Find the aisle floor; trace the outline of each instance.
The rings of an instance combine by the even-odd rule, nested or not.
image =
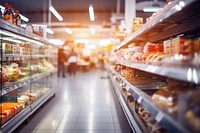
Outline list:
[[[58,78],[57,81],[58,89],[54,98],[52,98],[47,102],[37,111],[31,116],[28,124],[23,124],[13,132],[16,133],[32,133],[30,132],[39,133],[131,133],[131,129],[121,107],[113,90],[107,77],[107,72],[100,70],[94,70],[89,72],[85,73],[78,72],[76,76],[74,76],[63,78]]]

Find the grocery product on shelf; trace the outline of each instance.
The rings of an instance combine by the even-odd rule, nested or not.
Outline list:
[[[140,105],[139,104],[138,113],[139,116],[145,124],[149,131],[149,132],[154,133],[167,133],[166,129],[165,129],[162,127],[161,126],[151,115],[145,108]]]
[[[170,112],[177,112],[178,110],[178,105],[177,107],[178,101],[178,95],[181,93],[187,93],[197,90],[194,88],[196,87],[190,84],[184,83],[183,83],[175,81],[170,81],[166,87],[162,87],[164,88],[159,90],[154,94],[153,94],[152,98],[157,105],[165,108]]]
[[[16,10],[15,14],[14,15],[13,24],[17,25],[18,26],[22,25],[21,24],[21,18],[19,14],[19,10]]]
[[[178,101],[179,99],[180,108],[180,112],[179,110],[180,114],[179,116],[180,118],[180,122],[184,125],[190,128],[195,132],[199,132],[200,130],[200,102],[199,95],[200,97],[200,92],[199,90],[197,91],[185,94],[183,94],[179,97]]]
[[[11,23],[12,23],[12,18],[13,20],[12,16],[13,18],[12,13],[8,4],[7,2],[5,5],[5,7],[3,15],[3,19]]]
[[[23,110],[23,103],[19,102],[13,103],[6,102],[8,103],[1,103],[1,110],[2,108],[1,115],[1,123],[2,125],[8,121],[16,115]]]
[[[132,28],[131,26],[132,32],[133,32],[139,29],[143,26],[143,18],[139,17],[135,17],[134,19],[133,17]]]

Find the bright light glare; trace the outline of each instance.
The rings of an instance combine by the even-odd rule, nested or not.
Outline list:
[[[61,15],[56,11],[54,7],[50,6],[52,7],[49,7],[49,9],[56,17],[59,21],[63,21],[63,19]]]
[[[106,46],[110,44],[110,40],[108,39],[102,39],[99,43],[100,46]]]
[[[62,40],[58,39],[49,39],[49,42],[55,45],[63,45],[64,43]]]
[[[80,43],[88,44],[89,42],[89,40],[87,39],[76,39],[75,42],[75,44]]]
[[[179,4],[181,7],[184,7],[185,5],[184,1],[180,1]]]
[[[95,33],[95,28],[90,28],[90,31],[93,36]]]
[[[193,77],[192,76],[192,69],[190,67],[187,72],[187,80],[190,81],[191,81]]]
[[[72,30],[68,28],[65,29],[65,30],[68,34],[72,34]]]
[[[91,4],[89,7],[89,11],[90,21],[95,21],[94,10],[93,6]]]
[[[54,34],[54,31],[49,28],[46,28],[46,32],[48,32],[50,34]]]
[[[179,5],[175,5],[175,9],[178,11],[180,11],[182,9]]]

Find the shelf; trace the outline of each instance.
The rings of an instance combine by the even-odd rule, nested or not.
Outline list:
[[[36,81],[46,77],[50,75],[51,75],[51,74],[56,72],[56,70],[53,70],[53,71],[41,73],[42,74],[37,74],[30,77],[27,77],[19,80],[19,81],[11,83],[8,84],[3,86],[1,94],[2,96],[7,94],[12,91],[19,89],[24,86],[25,86],[30,83],[32,82],[30,81]]]
[[[143,133],[143,132],[138,125],[136,121],[130,111],[120,92],[119,90],[119,86],[117,85],[116,80],[115,82],[111,74],[109,76],[115,91],[121,106],[122,106],[122,108],[125,114],[130,126],[131,126],[133,132],[136,133]]]
[[[152,65],[148,64],[138,63],[131,61],[119,60],[118,63],[119,64],[129,67],[137,69],[148,72],[160,75],[165,76],[179,80],[180,80],[192,83],[199,84],[200,84],[200,68],[198,67],[185,66],[167,65],[168,64]]]
[[[156,14],[153,19],[148,22],[142,26],[143,27],[135,32],[134,32],[125,39],[121,44],[116,47],[116,50],[126,46],[133,42],[140,42],[146,43],[147,41],[151,42],[155,42],[162,41],[169,38],[170,37],[192,31],[198,31],[200,27],[200,22],[199,24],[200,18],[200,9],[199,11],[200,5],[200,1],[198,0],[177,0],[172,2],[165,7]],[[184,2],[184,6],[182,7],[180,6],[179,2]],[[182,10],[177,10],[177,6],[181,9]]]
[[[28,31],[23,28],[10,23],[2,19],[0,19],[0,29],[5,29],[3,30],[9,31],[13,33],[17,33],[16,34],[24,36],[34,40],[37,41],[49,44],[49,42],[45,39],[39,36]]]
[[[144,92],[131,84],[119,74],[114,70],[111,70],[113,74],[117,76],[117,77],[123,84],[126,88],[131,94],[137,102],[147,109],[153,118],[162,125],[170,132],[183,133],[189,133],[191,132],[187,129],[176,120],[175,117],[168,113],[163,109],[154,105],[154,102],[152,101],[150,96],[149,96]]]
[[[56,89],[55,87],[54,89],[52,89],[45,94],[41,97],[35,102],[27,107],[22,111],[6,123],[3,125],[0,131],[0,132],[5,133],[10,133],[12,132],[21,124],[27,119],[42,105],[50,98],[55,95]]]

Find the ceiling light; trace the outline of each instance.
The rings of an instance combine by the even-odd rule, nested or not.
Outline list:
[[[63,19],[61,15],[57,12],[53,6],[50,6],[49,9],[56,17],[59,21],[63,21]]]
[[[75,43],[81,43],[88,44],[89,42],[89,40],[87,39],[77,39],[76,38]]]
[[[26,22],[30,21],[29,20],[28,18],[20,14],[19,14],[22,20]]]
[[[55,45],[63,45],[64,43],[62,40],[58,39],[49,39],[49,42]]]
[[[65,30],[68,34],[72,34],[72,30],[70,28],[66,28]]]
[[[110,42],[110,39],[102,39],[99,43],[100,46],[108,46],[106,45],[110,44],[111,40]]]
[[[157,7],[147,7],[142,10],[145,12],[156,12],[161,8]]]
[[[90,28],[90,31],[93,36],[95,33],[95,28]]]
[[[157,12],[160,8],[160,4],[159,6],[158,0],[154,0],[151,6],[147,7],[146,7],[142,10],[145,12]]]
[[[48,32],[50,34],[54,34],[54,31],[49,28],[46,28],[46,32]]]
[[[89,13],[90,21],[95,21],[94,10],[93,6],[91,4],[89,7]]]

